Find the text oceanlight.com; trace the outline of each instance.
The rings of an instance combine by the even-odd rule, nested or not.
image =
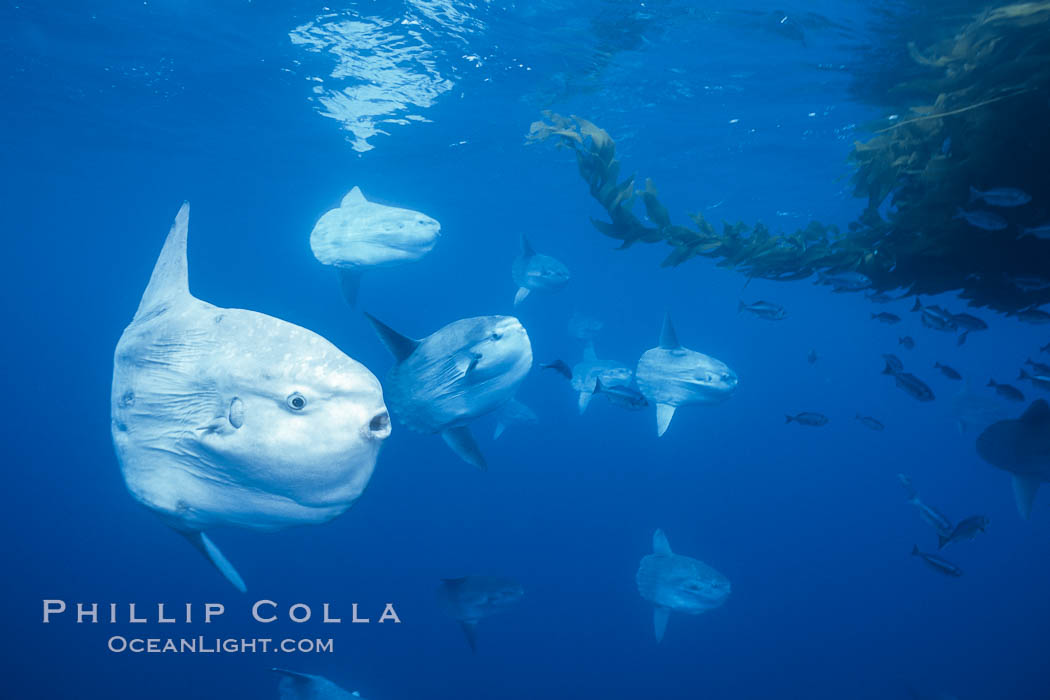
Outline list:
[[[276,640],[269,638],[209,638],[202,636],[191,638],[128,638],[117,635],[109,638],[107,645],[108,651],[116,653],[223,653],[229,654],[244,653],[331,653],[335,650],[333,638],[321,639],[286,639]]]

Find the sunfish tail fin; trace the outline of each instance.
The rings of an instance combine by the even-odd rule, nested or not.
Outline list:
[[[178,212],[154,267],[148,284],[135,315],[135,319],[158,308],[162,308],[182,298],[189,298],[187,252],[188,222],[190,207],[188,202],[184,202]]]
[[[468,427],[464,425],[444,430],[441,434],[446,443],[458,456],[466,462],[483,470],[487,470],[487,463]]]
[[[670,613],[670,609],[662,606],[658,606],[654,608],[653,620],[656,642],[660,643],[663,639]]]
[[[212,563],[221,574],[241,593],[246,592],[246,586],[240,575],[212,541],[203,533],[199,531],[183,531],[178,531]]]
[[[340,281],[340,287],[345,298],[351,307],[356,307],[363,273],[360,269],[342,268],[337,271]]]
[[[383,343],[399,362],[403,361],[413,353],[419,345],[420,341],[410,338],[399,333],[366,312],[365,316],[370,322]]]

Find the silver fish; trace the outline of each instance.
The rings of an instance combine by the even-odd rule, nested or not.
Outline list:
[[[936,555],[920,551],[917,545],[914,545],[911,554],[920,558],[933,570],[944,575],[952,577],[959,577],[963,575],[963,571],[956,565]]]
[[[870,278],[861,273],[852,271],[837,273],[819,273],[817,284],[828,285],[832,286],[834,292],[860,291],[871,287],[872,283]]]
[[[749,304],[742,301],[738,301],[738,312],[746,311],[760,318],[767,320],[782,320],[788,315],[784,307],[776,303],[765,301],[759,301]]]
[[[1025,398],[1022,392],[1011,385],[999,383],[992,379],[990,379],[987,386],[995,389],[996,393],[1005,398],[1012,401],[1023,402]]]
[[[820,427],[826,425],[829,421],[828,417],[823,414],[815,412],[801,412],[793,416],[791,415],[785,415],[785,423],[795,422],[801,425],[813,427]]]
[[[1030,195],[1020,189],[1004,187],[981,191],[971,186],[970,189],[970,202],[982,200],[988,205],[1003,208],[1009,208],[1021,206],[1028,203],[1033,199]]]
[[[1033,237],[1042,240],[1050,240],[1050,222],[1047,222],[1040,225],[1023,228],[1018,238],[1029,237]]]
[[[870,416],[865,416],[858,413],[855,417],[862,424],[872,430],[877,431],[883,431],[885,428],[884,424],[875,418]]]
[[[971,210],[967,211],[959,208],[954,218],[964,220],[970,225],[974,227],[989,231],[998,231],[1006,229],[1008,225],[1007,221],[997,214],[986,210]]]

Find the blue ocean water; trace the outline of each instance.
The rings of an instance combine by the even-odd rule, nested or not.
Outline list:
[[[588,118],[613,135],[624,170],[652,178],[675,217],[701,210],[710,221],[764,221],[774,230],[795,230],[814,218],[845,228],[864,208],[852,195],[846,155],[885,108],[862,95],[907,41],[884,27],[915,17],[917,35],[936,34],[937,7],[926,2],[729,3],[716,8],[681,2],[404,2],[348,3],[2,3],[4,205],[5,443],[3,698],[278,698],[274,665],[322,675],[366,698],[1046,698],[1049,609],[1048,498],[1041,493],[1029,523],[1018,517],[1008,476],[978,459],[973,432],[960,433],[951,400],[961,387],[931,368],[947,362],[982,391],[989,378],[1012,382],[1019,365],[1047,342],[1045,329],[983,310],[989,328],[966,341],[922,327],[908,297],[884,306],[804,281],[755,281],[700,258],[667,270],[662,245],[618,250],[587,221],[600,215],[568,151],[524,140],[543,109]],[[193,295],[219,306],[260,311],[318,332],[383,379],[394,362],[360,312],[366,310],[407,335],[421,337],[458,318],[514,313],[527,328],[536,362],[578,361],[584,345],[565,328],[576,311],[600,318],[597,354],[632,366],[658,339],[664,313],[672,314],[681,343],[723,360],[741,377],[735,395],[724,404],[682,408],[659,440],[652,409],[635,414],[596,399],[582,416],[565,381],[535,366],[517,394],[540,418],[491,440],[492,418],[474,430],[491,467],[484,474],[461,462],[438,438],[394,426],[366,492],[347,513],[327,524],[266,533],[229,528],[211,534],[249,584],[244,596],[127,493],[112,449],[109,410],[114,345],[134,313],[172,219],[183,200],[192,202],[188,274]],[[442,222],[440,243],[423,261],[366,275],[357,310],[346,305],[333,272],[313,259],[308,242],[313,223],[356,184],[373,201],[416,209]],[[673,615],[662,643],[653,639],[651,605],[639,597],[634,574],[660,527],[678,552],[702,559],[733,581],[727,604],[700,616]],[[111,635],[334,638],[334,652],[317,654],[137,654],[106,651]],[[470,574],[512,575],[526,591],[516,608],[480,622],[476,654],[438,604],[438,581]],[[909,474],[923,498],[955,519],[981,513],[992,521],[987,533],[945,551],[964,576],[941,577],[910,555],[913,544],[935,551],[935,535],[907,502],[896,474]],[[74,624],[71,613],[42,625],[42,600],[198,607],[194,624]],[[533,295],[516,309],[510,270],[521,234],[568,265],[573,279],[561,293]],[[934,390],[937,400],[919,404],[881,373],[886,352],[898,353]],[[248,611],[260,599],[311,605],[314,621],[254,623]],[[737,311],[737,298],[774,300],[788,308],[788,319],[771,323]],[[783,422],[797,411],[821,411],[830,423],[815,429]],[[199,621],[204,602],[224,603],[226,614],[208,626]],[[345,623],[327,626],[315,620],[326,601]],[[875,323],[869,313],[887,310],[904,317],[896,327]],[[385,603],[395,604],[401,624],[375,624]],[[887,428],[875,433],[855,420],[856,413],[877,416]],[[923,300],[962,310],[964,301],[946,295]],[[373,624],[348,623],[354,601]],[[898,348],[901,335],[916,337],[913,352]]]

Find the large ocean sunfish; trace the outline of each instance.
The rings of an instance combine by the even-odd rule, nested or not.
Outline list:
[[[525,329],[516,318],[503,316],[485,316],[454,321],[421,340],[404,336],[370,315],[366,315],[384,344],[398,360],[386,379],[387,398],[395,417],[413,430],[425,433],[440,433],[451,449],[467,463],[485,469],[486,463],[470,431],[469,422],[498,410],[510,402],[532,365],[531,343]]]
[[[647,399],[657,407],[657,435],[662,436],[668,427],[677,407],[690,404],[718,403],[729,398],[737,387],[738,377],[726,364],[717,359],[684,347],[679,342],[669,315],[666,315],[658,346],[647,351],[639,359],[635,372],[637,387]]]
[[[217,308],[190,295],[186,253],[189,206],[185,203],[178,213],[133,320],[121,336],[115,351],[111,402],[112,434],[118,460],[130,493],[201,550],[230,582],[243,591],[243,579],[202,531],[217,526],[230,525],[266,530],[299,524],[323,523],[341,514],[361,495],[371,476],[381,444],[392,431],[379,382],[368,369],[313,332],[255,311]]]

